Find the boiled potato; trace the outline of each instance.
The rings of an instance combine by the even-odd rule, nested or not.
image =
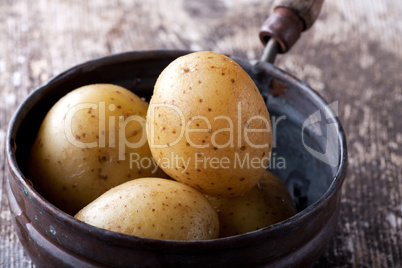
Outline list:
[[[148,139],[152,153],[158,164],[168,175],[177,180],[192,186],[204,193],[215,196],[232,197],[242,195],[257,184],[267,166],[272,146],[272,138],[270,118],[264,101],[256,86],[250,77],[238,64],[228,57],[214,52],[197,52],[178,58],[166,67],[157,79],[147,116],[147,125]]]
[[[270,172],[266,171],[263,176],[258,185],[253,188],[242,196],[233,198],[227,198],[206,196],[218,213],[220,224],[220,237],[226,237],[253,231],[282,221],[292,216],[296,213],[295,205],[285,184],[280,179]]]
[[[46,116],[40,128],[32,148],[29,160],[29,175],[38,191],[59,208],[72,215],[106,191],[114,186],[135,178],[147,176],[161,176],[154,162],[147,143],[145,128],[145,120],[148,104],[131,92],[119,86],[108,84],[96,84],[82,87],[74,90],[59,100],[51,109]]]
[[[208,201],[202,194],[193,188],[176,181],[158,178],[141,178],[124,183],[108,191],[81,210],[75,217],[80,220],[92,225],[105,229],[132,235],[150,238],[169,240],[201,240],[217,238],[219,233],[219,222],[217,214]]]

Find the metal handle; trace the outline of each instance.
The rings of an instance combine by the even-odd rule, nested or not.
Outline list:
[[[272,47],[279,53],[285,53],[296,43],[302,32],[310,28],[318,17],[324,0],[276,0],[274,4],[273,12],[262,25],[259,36],[262,43],[266,45],[272,37],[277,44],[268,49],[268,47],[264,53],[264,55],[271,53]]]

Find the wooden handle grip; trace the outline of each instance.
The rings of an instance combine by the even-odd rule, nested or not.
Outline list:
[[[266,44],[271,37],[275,38],[279,44],[279,53],[285,53],[296,43],[302,32],[308,29],[313,25],[319,14],[324,0],[275,0],[274,5],[273,12],[263,24],[260,30],[260,38],[264,45]]]

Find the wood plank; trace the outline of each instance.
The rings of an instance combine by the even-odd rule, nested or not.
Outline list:
[[[342,208],[337,230],[326,251],[317,263],[316,267],[400,267],[402,263],[402,146],[402,25],[399,18],[402,13],[402,2],[389,0],[326,0],[319,18],[315,25],[305,33],[288,54],[279,56],[276,64],[309,84],[330,102],[338,101],[341,121],[347,134],[350,161],[348,176],[343,189]],[[6,169],[4,141],[8,122],[17,107],[31,91],[54,75],[74,65],[94,58],[131,50],[169,49],[212,50],[248,59],[258,59],[263,52],[258,37],[258,30],[270,10],[272,1],[224,0],[211,1],[170,0],[129,1],[124,0],[90,1],[62,0],[57,1],[43,0],[33,2],[28,0],[2,1],[0,14],[0,228],[0,267],[28,267],[33,266],[20,245],[11,224],[11,218],[4,189]]]

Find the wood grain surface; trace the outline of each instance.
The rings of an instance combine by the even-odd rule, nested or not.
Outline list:
[[[278,57],[276,64],[309,84],[329,102],[339,101],[339,116],[346,132],[350,157],[348,173],[343,189],[342,206],[337,229],[323,256],[317,262],[316,267],[402,267],[402,45],[402,1],[384,0],[326,0],[318,20],[309,31],[305,32],[289,53]],[[8,121],[19,104],[26,98],[27,94],[56,74],[75,65],[94,58],[130,50],[170,49],[212,50],[248,59],[259,59],[263,49],[258,37],[259,27],[269,13],[272,3],[268,0],[169,0],[114,0],[100,1],[56,0],[1,0],[0,5],[0,175],[0,267],[29,267],[33,266],[21,247],[11,223],[11,216],[5,191],[5,179],[7,172],[4,143]]]

